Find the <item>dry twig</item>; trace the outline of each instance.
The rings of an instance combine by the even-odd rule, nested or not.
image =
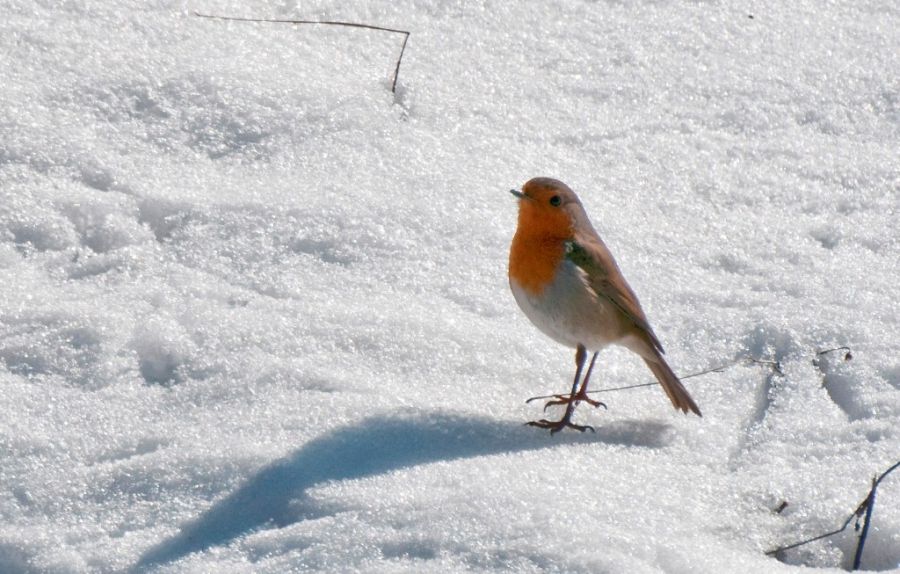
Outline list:
[[[784,376],[781,363],[778,361],[767,360],[748,355],[732,362],[714,367],[698,372],[680,376],[679,379],[683,380],[713,373],[719,373],[738,365],[750,363],[769,366],[772,370],[780,376]],[[659,385],[660,384],[656,381],[646,383],[588,391],[588,394],[611,392]],[[853,356],[850,348],[845,346],[818,351],[816,351],[816,357],[833,352],[845,350],[844,360],[848,361],[852,360]],[[548,399],[556,397],[558,395],[533,396],[525,401],[530,404],[532,401]]]
[[[857,519],[856,529],[859,530],[859,520],[862,516],[863,523],[854,559],[853,570],[859,569],[863,551],[871,522],[874,506],[876,490],[883,479],[900,466],[900,460],[874,479],[872,487],[865,498],[839,528],[789,545],[779,547],[766,552],[767,555],[773,555],[817,541],[834,535],[844,531],[856,516]]]
[[[401,63],[410,33],[409,31],[395,29],[373,25],[341,21],[326,21],[304,20],[251,18],[235,17],[212,15],[194,12],[195,16],[203,18],[231,21],[271,23],[278,23],[300,25],[321,25],[351,27],[381,31],[392,33],[403,34],[403,39],[401,48],[394,71],[392,79],[391,92],[395,93]]]
[[[683,380],[709,374],[722,372],[737,365],[750,363],[770,366],[778,375],[783,376],[783,372],[780,362],[761,359],[750,356],[746,356],[730,363],[712,367],[702,371],[678,377]],[[618,387],[599,389],[588,391],[588,394],[611,392],[659,385],[659,381],[645,383]],[[556,397],[558,395],[547,395],[532,397],[526,400],[526,404],[536,400],[548,399]]]

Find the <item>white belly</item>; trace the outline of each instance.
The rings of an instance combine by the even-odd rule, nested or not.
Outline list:
[[[599,350],[622,339],[625,330],[621,313],[606,299],[598,296],[588,285],[584,272],[568,260],[563,260],[553,280],[540,295],[533,295],[521,287],[514,279],[510,278],[510,286],[518,305],[535,326],[555,341],[573,348],[580,344],[593,351]]]

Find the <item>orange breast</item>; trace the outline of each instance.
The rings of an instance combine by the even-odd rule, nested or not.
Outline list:
[[[534,295],[540,294],[553,279],[558,266],[565,255],[565,242],[573,237],[572,225],[567,214],[560,210],[535,201],[520,200],[519,209],[518,226],[510,248],[509,271],[510,278],[515,280],[525,290]]]
[[[517,232],[510,249],[509,264],[509,277],[514,280],[524,289],[531,294],[539,295],[554,278],[556,270],[565,253],[563,240],[550,238],[528,237]]]

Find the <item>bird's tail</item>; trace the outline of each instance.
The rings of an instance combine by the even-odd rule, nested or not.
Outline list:
[[[656,377],[675,407],[685,413],[690,411],[701,417],[702,415],[698,407],[686,389],[661,355],[657,352],[655,360],[646,358],[644,360]]]

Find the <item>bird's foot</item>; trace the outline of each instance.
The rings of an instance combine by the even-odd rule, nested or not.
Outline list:
[[[584,432],[588,430],[595,433],[595,429],[591,426],[587,425],[578,425],[571,422],[569,416],[565,416],[560,421],[550,421],[546,419],[542,419],[537,421],[531,421],[525,424],[527,425],[545,429],[549,429],[552,435],[566,428],[571,428],[580,432]]]
[[[553,395],[554,400],[546,402],[543,409],[546,413],[547,409],[552,406],[563,405],[568,405],[571,403],[585,402],[596,408],[601,406],[605,409],[607,409],[605,403],[589,398],[586,393],[582,392],[573,395]]]

